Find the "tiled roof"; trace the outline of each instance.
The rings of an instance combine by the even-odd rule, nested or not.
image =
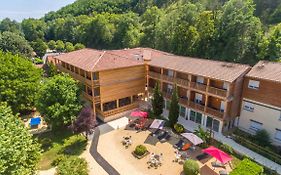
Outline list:
[[[56,58],[60,60],[75,66],[83,69],[87,71],[98,71],[119,68],[127,67],[144,64],[144,60],[151,60],[147,62],[149,65],[171,69],[191,74],[229,82],[233,82],[241,75],[250,69],[250,66],[246,65],[230,63],[223,62],[203,59],[179,56],[164,52],[148,48],[135,48],[133,49],[111,50],[107,50],[103,51],[91,49],[83,49],[76,51],[57,56]]]
[[[171,55],[161,55],[163,56],[156,57],[152,57],[152,59],[149,63],[149,65],[160,67],[164,67],[164,68],[176,70],[182,72],[191,74],[199,76],[207,77],[212,79],[223,80],[221,81],[231,82],[235,81],[238,77],[247,72],[250,68],[250,66],[246,65],[231,63],[224,62],[211,60],[195,58],[179,56]]]
[[[259,61],[251,70],[252,71],[248,72],[246,76],[249,77],[251,77],[259,79],[263,79],[272,81],[281,83],[281,63],[279,62],[260,61]]]

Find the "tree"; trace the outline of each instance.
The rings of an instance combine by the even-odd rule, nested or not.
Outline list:
[[[56,50],[59,52],[63,52],[65,49],[65,45],[63,41],[59,40],[57,41],[56,42]]]
[[[74,46],[75,50],[79,50],[85,48],[85,46],[84,45],[80,43],[76,43]]]
[[[41,58],[45,55],[46,51],[48,48],[47,44],[42,40],[40,39],[35,40],[37,41],[33,41],[32,40],[31,45],[33,49],[40,58],[41,56]]]
[[[256,142],[260,145],[263,146],[270,146],[271,144],[270,140],[270,136],[268,132],[267,131],[263,129],[264,130],[261,130],[257,131],[254,137]]]
[[[153,113],[156,117],[160,117],[162,115],[164,106],[164,99],[158,83],[157,82],[154,88],[153,93],[152,103]]]
[[[20,24],[14,20],[13,21],[8,18],[6,18],[1,21],[0,22],[0,32],[4,32],[7,31],[21,35],[22,33],[20,29]]]
[[[65,48],[66,52],[70,52],[75,50],[75,49],[72,43],[68,42],[65,43]]]
[[[189,159],[187,160],[186,160],[183,166],[184,172],[185,175],[198,175],[199,173],[199,166],[198,164],[195,160]]]
[[[15,33],[9,32],[4,32],[1,34],[0,32],[0,50],[2,50],[6,52],[10,52],[14,54],[19,54],[23,56],[30,57],[32,56],[33,49],[25,39],[25,38]]]
[[[71,129],[76,133],[80,133],[85,132],[86,138],[88,138],[88,135],[92,134],[94,129],[96,125],[96,118],[91,107],[84,107],[81,111],[79,115],[74,122],[70,126]]]
[[[56,49],[56,42],[54,40],[50,40],[48,43],[48,45],[49,49],[54,50]]]
[[[36,143],[32,136],[26,128],[23,123],[18,116],[13,115],[10,107],[8,107],[6,103],[0,103],[0,138],[1,136],[0,143],[0,174],[11,175],[31,175],[36,174],[36,166],[40,159],[40,144]]]
[[[79,99],[80,91],[77,82],[68,75],[66,74],[59,74],[50,78],[44,82],[38,94],[38,97],[36,102],[36,106],[39,111],[45,118],[45,120],[55,128],[70,125],[76,118],[82,106],[81,105]]]
[[[44,69],[48,77],[52,77],[58,74],[58,71],[56,67],[53,63],[48,63],[44,65]]]
[[[173,125],[176,124],[178,119],[179,113],[179,109],[178,96],[177,87],[175,84],[175,88],[173,90],[171,101],[169,112],[169,117],[168,115],[169,121],[171,126],[175,126]]]
[[[71,156],[67,158],[65,158],[58,163],[57,172],[58,175],[88,175],[87,163],[85,159],[77,157],[78,156]]]
[[[27,111],[32,109],[34,106],[35,97],[38,90],[39,85],[39,81],[41,80],[42,71],[34,66],[30,61],[22,57],[15,55],[10,54],[12,53],[4,53],[0,51],[0,101],[4,101],[8,103],[11,107],[14,113]]]
[[[211,132],[209,131],[205,131],[201,126],[200,124],[197,129],[196,128],[194,133],[203,140],[204,147],[207,147],[208,143],[209,145],[211,141]]]
[[[29,41],[34,41],[38,39],[44,39],[44,36],[47,30],[47,26],[45,22],[43,20],[39,20],[31,18],[27,19],[24,19],[21,24],[22,29],[26,39]]]

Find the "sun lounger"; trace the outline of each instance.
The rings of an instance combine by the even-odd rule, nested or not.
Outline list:
[[[167,141],[172,137],[167,133],[165,137],[162,139],[160,139],[161,144],[162,143]]]
[[[220,173],[218,174],[223,175],[228,175],[228,172],[224,170],[222,170],[218,172]]]
[[[211,165],[214,167],[218,167],[225,168],[225,166],[219,162],[211,162]]]
[[[168,134],[169,133],[165,132],[164,133],[158,136],[157,138],[160,140],[164,139]]]
[[[184,145],[184,141],[183,140],[179,140],[178,143],[177,143],[174,145],[172,146],[177,149],[183,148],[181,147]]]
[[[161,130],[159,129],[156,130],[150,134],[153,136],[157,136],[156,135],[160,134]]]
[[[181,149],[183,151],[184,151],[188,150],[191,146],[192,145],[188,143],[184,145],[183,145]]]

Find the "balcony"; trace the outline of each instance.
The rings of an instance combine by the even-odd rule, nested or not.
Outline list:
[[[179,103],[185,106],[188,106],[188,99],[186,98],[179,98]]]
[[[161,74],[156,72],[149,71],[148,74],[150,77],[158,79],[161,79]]]
[[[101,114],[103,117],[107,117],[113,115],[126,111],[136,108],[140,107],[139,106],[139,102],[134,102],[134,103],[121,107],[107,111],[103,112],[97,109],[97,112]]]
[[[207,86],[206,85],[194,82],[190,82],[190,87],[194,89],[201,90],[199,91],[204,91],[205,93]]]
[[[87,99],[91,101],[92,101],[92,96],[91,96],[85,92],[82,92],[82,95]]]
[[[100,101],[100,96],[94,96],[93,98],[95,103],[101,102]]]
[[[225,98],[227,95],[227,90],[217,88],[209,86],[208,88],[208,92],[212,94],[214,94],[221,97]]]
[[[187,87],[189,86],[189,82],[190,81],[179,78],[176,78],[176,82],[179,86],[180,85]]]
[[[189,104],[190,107],[196,110],[198,110],[204,112],[205,105],[204,104],[196,103],[192,101],[190,101]]]
[[[211,115],[222,119],[224,115],[224,112],[221,112],[220,110],[209,107],[206,107],[206,113],[210,114]]]
[[[162,75],[162,79],[169,82],[173,82],[174,81],[174,77],[169,76],[165,75]]]
[[[81,82],[85,83],[89,85],[93,85],[91,84],[91,80],[87,79],[84,77],[63,67],[60,65],[56,65],[59,70],[63,72],[67,73],[73,77],[75,79]]]
[[[163,92],[163,97],[168,98],[166,99],[171,99],[172,95],[172,94],[167,92]]]

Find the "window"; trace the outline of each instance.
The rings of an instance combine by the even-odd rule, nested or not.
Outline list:
[[[212,129],[214,131],[219,132],[219,130],[220,122],[217,120],[213,118],[208,116],[207,119],[206,127]]]
[[[199,83],[203,84],[204,82],[204,77],[197,77],[196,80],[197,83]]]
[[[197,123],[201,124],[202,120],[202,114],[198,112],[196,112],[192,110],[190,112],[190,120],[196,123]]]
[[[196,112],[192,110],[190,112],[190,120],[195,122],[196,114]]]
[[[259,89],[259,83],[261,82],[253,80],[249,80],[248,88],[255,89]]]
[[[182,106],[180,106],[180,115],[181,117],[185,117],[186,108]]]
[[[276,129],[275,138],[277,140],[281,141],[281,129]]]
[[[197,112],[196,119],[196,123],[201,124],[202,118],[202,114]]]
[[[254,131],[258,131],[261,130],[262,126],[262,123],[252,120],[250,120],[250,128],[249,129]]]
[[[93,80],[99,80],[99,73],[97,72],[93,72]]]
[[[202,94],[200,94],[196,93],[195,96],[195,101],[196,103],[200,103],[201,105],[202,101]]]
[[[169,77],[173,77],[174,73],[172,70],[168,70],[168,75]]]
[[[247,111],[252,112],[254,111],[254,104],[253,104],[249,102],[244,102],[244,106],[243,109]]]
[[[229,84],[230,83],[224,82],[223,83],[223,89],[228,90]]]
[[[225,111],[225,106],[224,101],[221,101],[220,107],[220,111],[223,112]]]
[[[173,85],[169,84],[167,86],[167,93],[172,94],[173,90]]]

